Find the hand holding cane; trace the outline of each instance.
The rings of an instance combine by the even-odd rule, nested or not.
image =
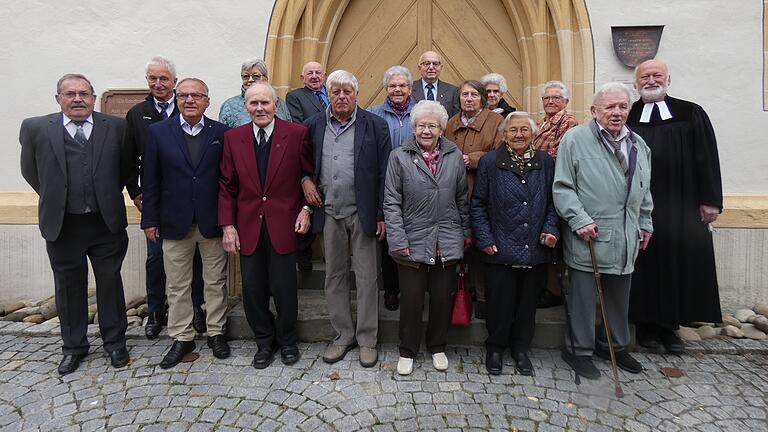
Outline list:
[[[612,337],[604,300],[604,295],[601,283],[600,272],[599,274],[594,248],[593,240],[589,239],[587,242],[589,247],[591,259],[598,295],[605,330],[607,338],[613,373],[615,384],[615,393],[618,398],[622,398],[624,394],[619,381],[616,359],[612,341]]]

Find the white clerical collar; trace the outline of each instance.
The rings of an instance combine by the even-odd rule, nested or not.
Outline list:
[[[640,123],[650,123],[651,116],[654,104],[659,108],[660,116],[662,120],[667,120],[672,118],[672,113],[671,115],[665,100],[660,100],[662,101],[645,103],[640,119]]]

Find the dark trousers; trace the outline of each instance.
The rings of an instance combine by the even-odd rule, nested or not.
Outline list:
[[[427,350],[431,354],[445,351],[447,333],[450,323],[453,302],[451,294],[457,283],[456,265],[426,265],[422,264],[417,268],[404,265],[398,265],[399,284],[401,288],[399,333],[400,339],[399,351],[401,357],[414,358],[419,350],[422,333],[422,318],[425,292],[429,292],[429,301],[428,322],[426,334],[426,342]]]
[[[486,296],[486,326],[488,333],[486,344],[487,351],[502,352],[508,347],[515,351],[527,351],[534,335],[537,300],[546,282],[546,264],[542,264],[529,268],[519,268],[505,265],[486,263],[485,268]]]
[[[297,258],[298,262],[307,265],[311,265],[312,255],[312,245],[317,235],[313,233],[309,232],[299,236],[299,241],[297,253]]]
[[[386,239],[380,242],[381,252],[381,265],[383,288],[386,295],[397,295],[400,293],[398,276],[398,266],[389,253],[389,248]]]
[[[156,242],[151,241],[147,238],[146,281],[147,303],[150,312],[157,312],[162,310],[166,302],[166,275],[164,270],[163,259],[162,238],[158,238]],[[204,302],[202,271],[202,262],[199,250],[200,249],[196,248],[193,260],[192,279],[192,301],[194,306],[201,306]]]
[[[269,349],[276,345],[283,346],[295,345],[297,341],[295,326],[298,308],[297,292],[296,253],[281,255],[274,250],[265,223],[263,223],[258,245],[252,255],[240,257],[242,276],[243,302],[247,320],[254,334],[259,349]],[[277,315],[277,320],[269,309],[270,296],[274,299]]]
[[[81,215],[65,214],[60,236],[54,241],[45,242],[54,276],[56,305],[60,320],[61,334],[64,354],[83,355],[88,353],[89,343],[86,335],[88,327],[88,267],[87,260],[90,260],[95,276],[98,313],[98,322],[105,349],[110,352],[125,347],[125,335],[127,323],[121,268],[127,251],[128,239],[125,229],[115,234],[109,231],[99,213]]]

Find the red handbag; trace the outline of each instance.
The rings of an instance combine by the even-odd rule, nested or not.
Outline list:
[[[464,265],[462,262],[459,266],[458,284],[454,299],[454,303],[451,318],[451,324],[461,326],[467,326],[471,323],[472,307],[472,301],[471,296],[465,286],[465,272]]]

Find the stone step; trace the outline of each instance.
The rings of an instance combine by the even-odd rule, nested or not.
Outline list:
[[[329,341],[336,335],[329,321],[323,290],[304,289],[298,291],[299,305],[297,328],[299,339],[305,342]],[[565,317],[562,306],[537,310],[535,335],[532,344],[534,348],[554,348],[562,346],[565,327]],[[468,327],[451,326],[448,333],[448,345],[474,345],[483,344],[487,335],[484,320],[479,320],[474,318]],[[379,328],[378,339],[380,343],[398,343],[399,311],[389,311],[384,308],[383,292],[379,300]],[[240,301],[232,307],[228,318],[227,335],[229,339],[253,339],[253,334],[247,322],[242,304]],[[354,315],[356,308],[353,291],[352,310]],[[423,328],[426,329],[427,315],[425,311]],[[274,305],[271,306],[274,314]]]

